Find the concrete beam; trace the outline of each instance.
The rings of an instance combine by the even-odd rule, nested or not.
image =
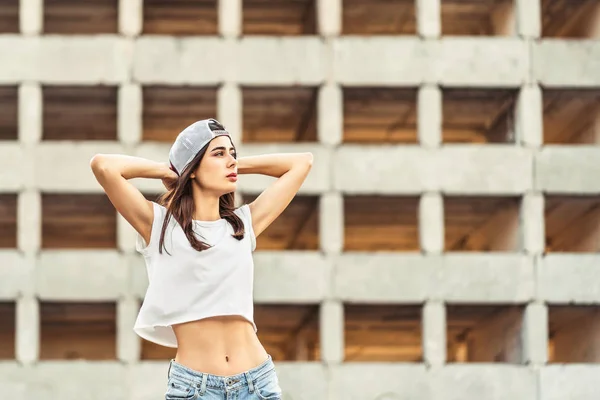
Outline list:
[[[34,263],[33,256],[23,254],[22,252],[14,250],[2,250],[0,253],[0,276],[2,276],[2,285],[0,285],[0,299],[10,301],[14,300],[23,295],[32,296],[34,292]]]
[[[540,393],[538,398],[541,400],[561,400],[570,398],[580,400],[596,400],[598,395],[596,384],[600,371],[600,366],[596,365],[552,365],[543,367],[540,371]]]
[[[600,74],[598,74],[600,54],[600,40],[556,40],[546,39],[534,45],[532,55],[534,76],[536,80],[545,87],[568,87],[572,88],[583,87],[600,87]]]
[[[34,158],[31,151],[25,148],[17,142],[4,142],[0,148],[0,193],[13,193],[18,192],[24,188],[31,188],[33,180],[33,168]],[[20,168],[14,168],[17,164]]]
[[[405,146],[348,146],[340,147],[335,153],[333,159],[333,176],[335,188],[348,193],[388,193],[419,194],[424,191],[442,191],[446,193],[469,194],[520,194],[532,187],[533,167],[532,154],[526,149],[500,145],[490,146],[464,145],[447,146],[437,150],[426,150],[419,147]],[[356,163],[359,158],[362,162]]]
[[[600,173],[600,165],[598,162],[600,155],[600,149],[595,146],[587,146],[583,147],[574,145],[570,146],[559,146],[545,147],[535,155],[535,189],[540,191],[559,193],[595,194],[600,193],[600,181],[596,178]]]
[[[131,329],[134,325],[136,321],[140,306],[139,300],[128,296],[119,300],[117,304],[117,356],[120,361],[131,364],[140,361],[141,340],[139,336]]]
[[[405,302],[420,303],[426,300],[435,290],[435,276],[439,272],[440,258],[432,256],[425,257],[415,254],[378,254],[344,253],[336,259],[333,280],[333,296],[347,302],[376,303],[384,302],[389,303]]]
[[[70,192],[85,193],[102,192],[102,188],[96,180],[89,165],[91,158],[97,153],[120,154],[125,154],[127,150],[119,143],[81,142],[44,142],[35,147],[33,151],[34,157],[35,184],[37,189],[47,192]]]
[[[129,73],[133,56],[133,44],[126,39],[108,36],[96,36],[92,37],[52,35],[38,38],[31,38],[6,35],[0,39],[0,54],[11,54],[10,58],[5,58],[0,66],[0,83],[7,83],[27,81],[61,84],[115,84],[122,83],[130,79]]]
[[[600,256],[596,254],[549,254],[539,260],[539,266],[537,270],[537,298],[541,301],[552,303],[563,303],[600,304],[600,272],[597,267],[600,263]]]
[[[331,267],[330,262],[317,252],[302,252],[302,254],[293,254],[296,252],[271,252],[261,251],[255,253],[254,258],[255,267],[254,296],[256,303],[318,303],[328,295],[329,289],[328,271]]]
[[[459,303],[491,302],[500,303],[522,303],[533,299],[535,295],[535,278],[533,258],[516,254],[446,254],[442,259],[432,290],[438,297],[447,301]]]
[[[424,365],[383,365],[377,364],[371,365],[363,363],[349,363],[332,369],[331,381],[332,391],[337,396],[329,398],[334,399],[355,400],[396,398],[417,399],[433,399],[433,383]]]
[[[517,400],[528,400],[535,399],[537,395],[537,375],[535,371],[524,366],[504,365],[476,364],[478,365],[448,365],[438,370],[434,377],[434,383],[435,391],[431,397],[437,400],[477,400],[481,399],[494,400],[512,399]]]
[[[129,272],[123,257],[114,251],[45,251],[41,253],[36,268],[35,278],[36,286],[36,295],[45,300],[74,300],[78,299],[99,300],[114,300],[126,294],[129,284]]]

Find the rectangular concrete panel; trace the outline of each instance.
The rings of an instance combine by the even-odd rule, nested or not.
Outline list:
[[[549,254],[538,259],[537,276],[537,299],[552,303],[576,303],[593,304],[600,303],[600,257],[596,254],[570,254]]]
[[[592,146],[568,146],[547,146],[535,155],[535,185],[536,189],[544,192],[565,193],[578,193],[583,194],[590,193],[600,193],[600,181],[594,177],[600,175],[600,165],[597,161],[600,156],[600,149]]]

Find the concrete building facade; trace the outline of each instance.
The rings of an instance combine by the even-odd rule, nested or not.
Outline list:
[[[600,107],[600,13],[595,14],[584,35],[576,38],[544,36],[546,0],[516,0],[494,5],[489,34],[444,34],[445,0],[414,0],[414,34],[346,33],[344,8],[359,1],[315,0],[314,34],[244,34],[244,0],[215,1],[214,34],[196,35],[144,34],[143,0],[119,0],[114,33],[88,34],[47,33],[44,26],[55,21],[43,11],[52,1],[20,0],[16,32],[0,33],[0,105],[7,121],[16,114],[0,144],[0,204],[5,232],[0,257],[0,298],[4,312],[0,364],[0,397],[26,399],[156,399],[164,395],[168,357],[144,357],[143,345],[132,329],[147,284],[143,260],[135,251],[135,232],[118,216],[108,225],[94,205],[102,192],[88,166],[95,153],[122,153],[166,161],[169,145],[165,140],[146,140],[145,113],[152,106],[145,88],[159,87],[158,99],[172,88],[205,88],[215,107],[208,107],[235,135],[241,156],[272,152],[312,151],[316,162],[298,197],[314,198],[314,229],[300,245],[279,248],[275,238],[256,253],[255,298],[258,306],[313,307],[317,318],[292,334],[285,322],[293,313],[284,307],[265,327],[276,343],[294,343],[276,361],[285,399],[582,400],[597,399],[600,353],[600,214]],[[252,91],[309,88],[314,113],[302,134],[290,140],[243,138],[265,121],[246,111],[257,104],[276,113],[286,97],[263,98]],[[74,92],[100,87],[110,89],[96,104],[112,103],[114,107],[91,112],[93,118],[115,118],[114,139],[100,129],[83,140],[67,133],[60,121],[77,100]],[[88,303],[76,334],[103,337],[83,345],[90,357],[65,356],[65,351],[43,347],[46,339],[62,349],[77,338],[57,304]],[[396,137],[348,139],[351,131],[376,130],[385,107],[406,111],[414,121],[402,120]],[[385,97],[369,120],[369,113],[351,123],[354,90],[399,90],[403,96]],[[113,354],[96,357],[93,348],[111,334],[93,326],[94,304],[112,304],[109,313],[114,321]],[[499,92],[510,100],[492,104],[493,114],[503,109],[500,140],[493,119],[482,134],[471,135],[470,123]],[[240,193],[245,200],[262,191],[271,180],[249,175],[240,179]],[[411,217],[405,228],[378,231],[374,212],[383,227],[395,211]],[[74,242],[83,237],[107,241],[95,246],[61,246],[65,236]],[[146,193],[161,192],[161,182],[136,179],[135,185]],[[83,217],[94,232],[85,232],[77,219],[81,201],[93,208]],[[181,111],[177,98],[162,105],[176,114]],[[63,102],[60,110],[50,113],[52,97]],[[571,135],[563,133],[584,119],[586,124]],[[379,315],[395,314],[391,328]],[[285,125],[290,116],[271,122]],[[400,244],[395,232],[408,235]],[[459,19],[455,29],[467,26]]]

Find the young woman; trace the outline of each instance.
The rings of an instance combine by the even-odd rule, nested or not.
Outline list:
[[[237,158],[236,149],[228,132],[214,119],[195,122],[180,133],[171,148],[167,164],[130,156],[99,154],[93,157],[90,164],[95,176],[116,209],[137,231],[136,249],[144,256],[149,280],[149,285],[134,328],[138,335],[161,345],[178,348],[175,359],[170,361],[165,399],[270,399],[281,399],[281,392],[273,361],[258,340],[253,319],[253,253],[257,238],[280,214],[295,196],[311,169],[313,158],[311,153],[277,154]],[[251,203],[234,208],[237,174],[266,174],[278,179]],[[155,202],[150,202],[129,182],[131,178],[160,178],[168,191]]]

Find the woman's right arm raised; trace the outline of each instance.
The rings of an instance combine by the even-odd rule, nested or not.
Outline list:
[[[90,166],[97,180],[118,212],[127,220],[146,242],[150,242],[151,231],[154,215],[152,203],[146,199],[140,191],[127,180],[134,178],[176,179],[177,175],[169,168],[167,163],[156,162],[142,158],[125,155],[105,154],[97,154],[90,160]]]

